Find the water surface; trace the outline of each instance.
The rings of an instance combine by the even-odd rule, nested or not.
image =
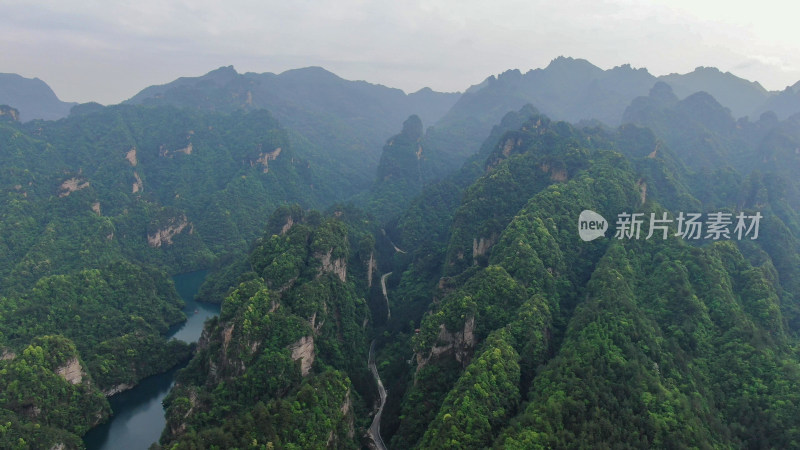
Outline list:
[[[111,397],[109,401],[114,415],[108,422],[89,431],[83,438],[88,450],[138,450],[147,449],[160,438],[161,433],[166,424],[162,401],[174,384],[174,376],[180,366],[165,373],[152,376],[141,381],[135,388]],[[195,302],[193,298],[208,272],[204,270],[173,276],[177,290],[186,304],[183,310],[188,319],[185,323],[177,325],[170,330],[170,336],[189,342],[196,342],[202,333],[204,321],[208,318],[217,315],[220,309],[219,305]]]

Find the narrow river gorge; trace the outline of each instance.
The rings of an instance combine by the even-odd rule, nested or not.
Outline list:
[[[88,450],[140,450],[149,448],[151,444],[157,442],[166,423],[162,402],[174,383],[174,376],[181,367],[176,367],[167,372],[144,379],[135,388],[113,396],[109,399],[114,415],[108,422],[89,431],[83,438]],[[173,279],[177,290],[185,302],[184,311],[187,317],[187,321],[171,330],[170,336],[188,342],[196,342],[201,335],[205,320],[218,314],[220,309],[219,305],[195,302],[193,298],[206,276],[207,271],[198,271],[177,275]]]

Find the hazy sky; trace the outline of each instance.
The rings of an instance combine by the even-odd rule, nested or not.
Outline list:
[[[635,1],[631,0],[545,1],[532,0],[458,1],[265,0],[192,1],[154,0],[118,1],[112,0],[0,0],[0,71],[44,79],[65,101],[116,103],[130,97],[146,86],[165,83],[181,76],[197,76],[224,65],[234,65],[239,72],[280,72],[295,67],[322,66],[346,79],[361,79],[413,92],[425,86],[444,91],[460,91],[490,75],[514,68],[524,71],[545,66],[559,55],[583,58],[605,69],[627,63],[659,75],[673,72],[686,73],[698,66],[712,66],[761,83],[770,90],[781,89],[800,80],[800,29],[785,2],[762,0],[755,2],[684,0]]]

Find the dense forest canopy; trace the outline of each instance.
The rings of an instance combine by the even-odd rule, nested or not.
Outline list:
[[[107,397],[136,385],[141,379],[186,362],[164,403],[167,421],[158,448],[365,448],[382,440],[388,448],[791,448],[800,446],[800,353],[800,182],[800,106],[792,98],[711,68],[658,78],[627,65],[604,71],[583,60],[559,57],[543,70],[506,72],[456,95],[425,90],[412,94],[363,82],[349,82],[317,67],[275,74],[238,74],[232,67],[146,89],[119,106],[77,105],[54,121],[0,93],[0,118],[0,448],[83,448],[82,435],[111,415]],[[208,321],[196,346],[168,338],[170,327],[186,319],[170,276],[198,269],[210,269],[197,298],[221,304],[220,315]],[[580,217],[590,217],[604,232],[582,240]],[[24,85],[40,94],[42,109],[60,107],[40,84]],[[686,231],[691,219],[703,221],[701,232]]]

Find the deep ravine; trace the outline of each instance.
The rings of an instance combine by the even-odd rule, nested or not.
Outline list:
[[[180,367],[176,367],[167,372],[144,379],[132,389],[109,398],[114,414],[109,421],[89,431],[83,438],[88,450],[103,450],[146,449],[152,444],[157,442],[166,423],[162,402],[174,383],[174,375]],[[202,332],[205,320],[219,313],[219,305],[195,302],[193,298],[206,275],[206,271],[198,271],[174,276],[176,288],[185,302],[184,311],[188,320],[170,330],[170,336],[188,342],[196,342]]]
[[[370,371],[371,371],[378,387],[380,401],[380,405],[371,425],[369,430],[369,434],[376,446],[378,450],[386,450],[387,448],[384,443],[380,434],[380,424],[382,412],[385,404],[387,395],[376,367],[374,356],[375,341],[373,340],[370,346],[369,357],[368,362]]]

